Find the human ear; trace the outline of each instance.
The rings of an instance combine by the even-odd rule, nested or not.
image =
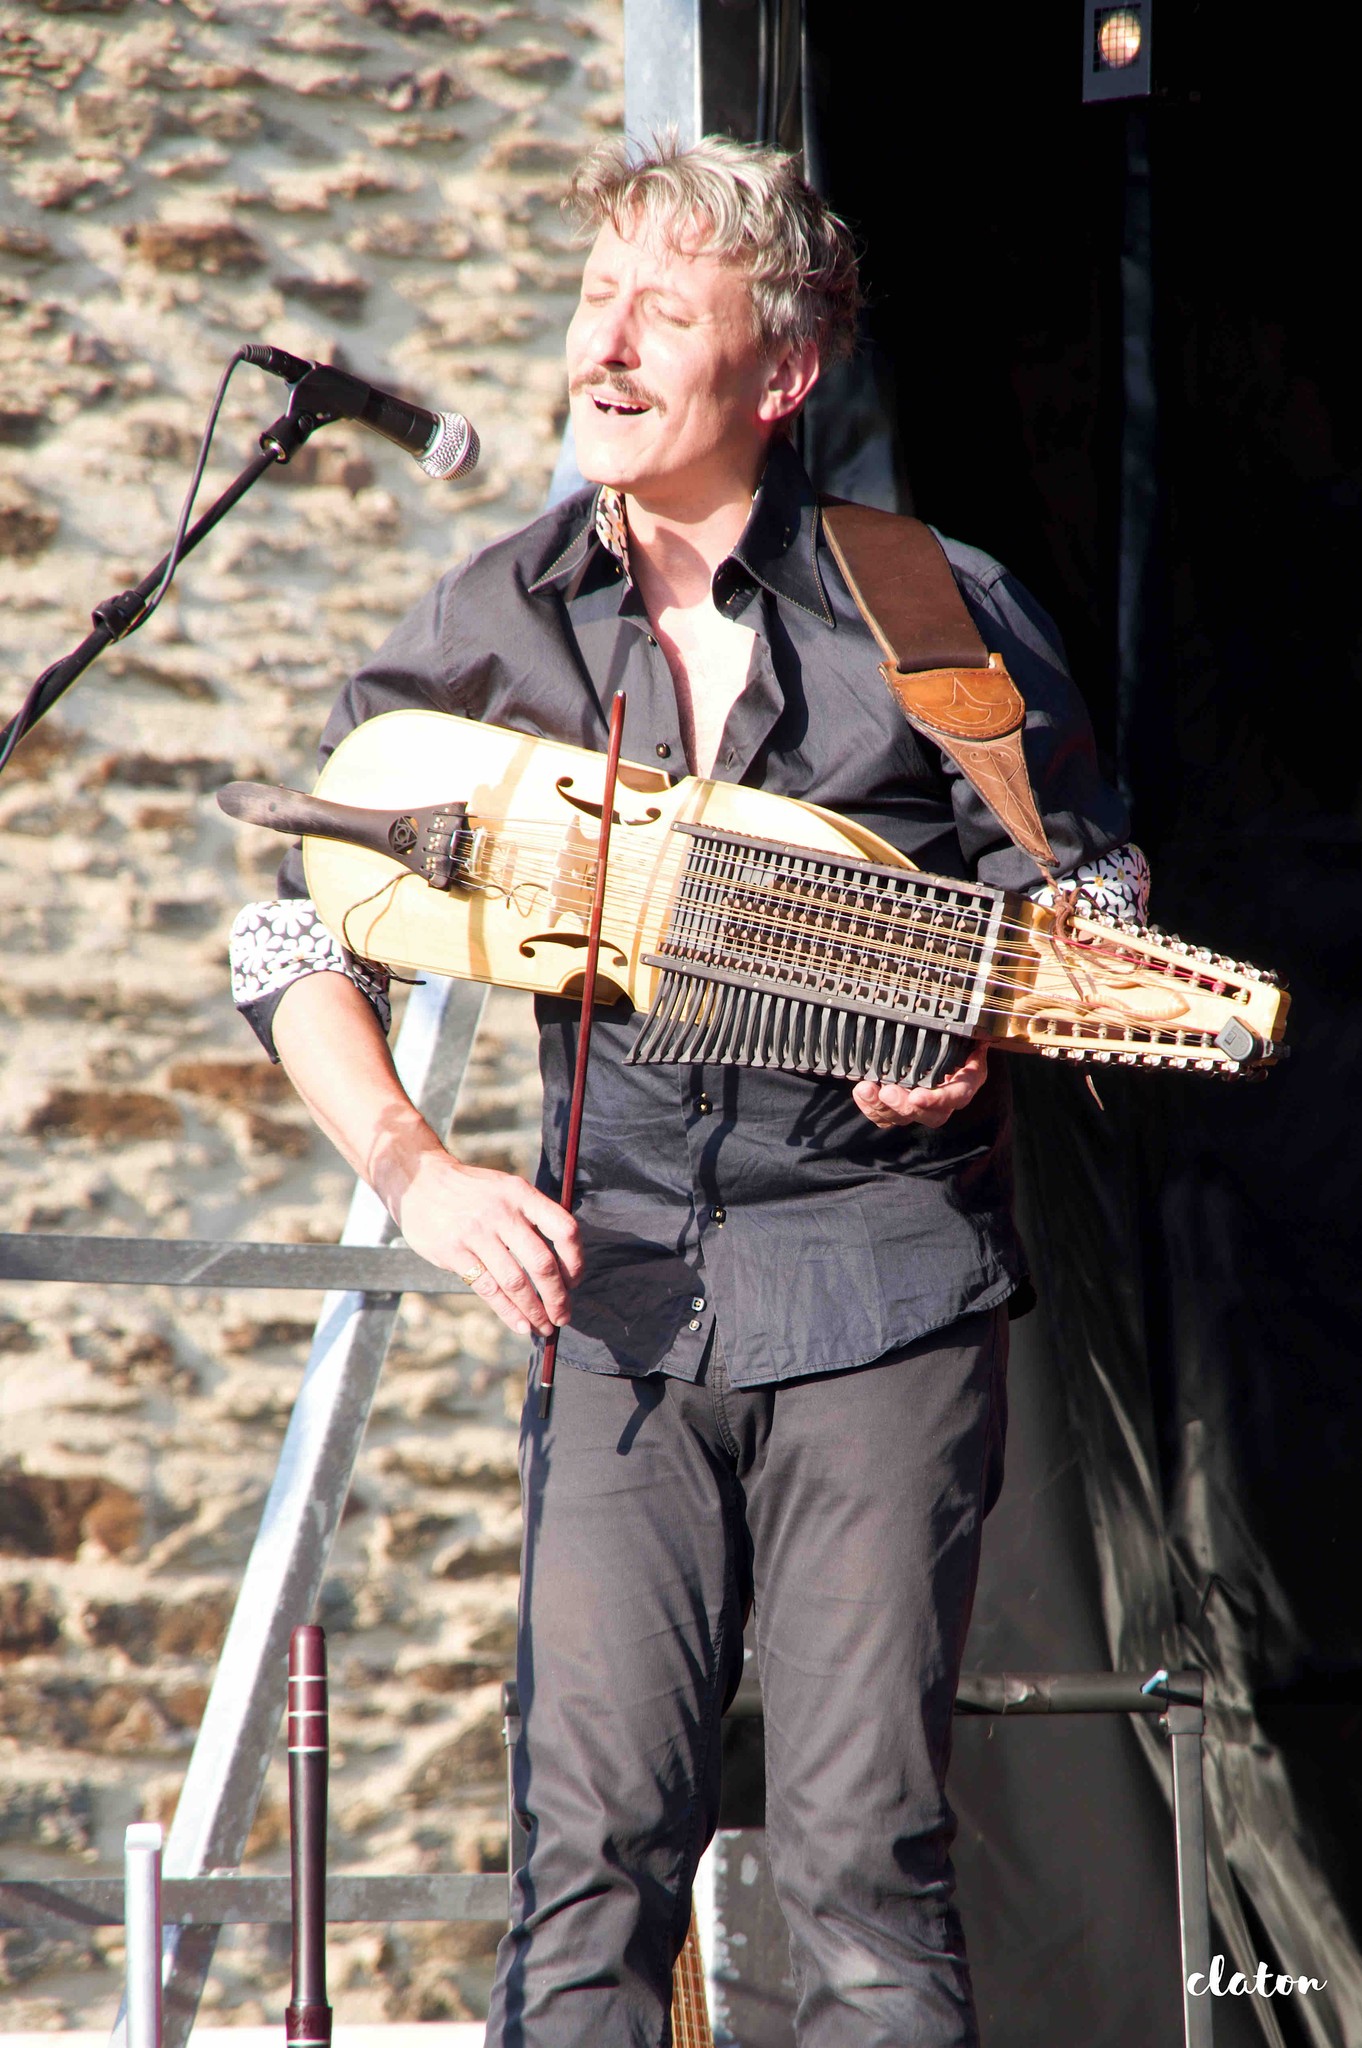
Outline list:
[[[816,343],[810,340],[791,346],[771,365],[757,411],[758,419],[764,424],[774,425],[796,414],[807,399],[818,379],[821,367]]]

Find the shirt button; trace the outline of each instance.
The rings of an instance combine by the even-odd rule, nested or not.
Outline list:
[[[655,648],[658,644],[657,638],[654,634],[650,633],[646,636],[648,645]]]
[[[710,1114],[713,1107],[711,1098],[705,1091],[699,1095],[696,1107],[699,1114]]]
[[[707,1305],[704,1297],[699,1296],[692,1298],[691,1309],[696,1312],[703,1311]]]
[[[711,1219],[717,1226],[722,1227],[726,1220],[726,1209],[722,1206],[713,1206],[711,1210]]]
[[[736,761],[737,757],[735,749],[731,748],[727,752],[725,758],[725,765],[732,766]]]
[[[702,1326],[698,1319],[691,1319],[687,1327],[693,1332],[698,1332]]]
[[[659,742],[656,746],[655,751],[658,758],[665,759],[670,757],[671,750],[669,744],[665,742]]]

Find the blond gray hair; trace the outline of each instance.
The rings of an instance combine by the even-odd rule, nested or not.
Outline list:
[[[673,133],[654,138],[650,150],[633,150],[623,140],[602,144],[585,159],[574,174],[563,206],[584,236],[608,225],[620,233],[657,233],[670,248],[698,248],[733,261],[749,279],[758,339],[773,351],[814,341],[825,366],[851,352],[861,302],[856,255],[850,231],[803,179],[795,156],[713,134],[683,149]]]

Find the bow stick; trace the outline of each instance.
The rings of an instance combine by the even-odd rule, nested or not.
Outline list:
[[[560,1203],[570,1215],[573,1201],[589,1054],[609,848],[625,710],[625,695],[619,692],[612,705],[598,843],[595,882],[589,924],[582,997],[582,1005]],[[538,1410],[540,1420],[548,1416],[552,1393],[559,1331],[555,1326],[546,1339],[541,1365]]]

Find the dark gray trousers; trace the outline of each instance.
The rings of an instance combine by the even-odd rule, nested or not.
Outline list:
[[[1007,1324],[1004,1309],[970,1315],[948,1329],[852,1372],[735,1391],[716,1344],[702,1383],[561,1373],[547,1423],[527,1405],[521,1448],[526,1524],[518,1674],[523,1721],[514,1785],[531,1837],[512,1928],[500,1946],[487,2048],[660,2048],[669,2038],[670,1976],[688,1925],[693,1871],[716,1825],[719,1779],[718,1721],[741,1673],[744,1612],[752,1603],[765,1719],[768,1857],[791,1937],[801,2048],[971,2048],[978,2036],[948,1854],[955,1826],[944,1792],[952,1707],[976,1577],[981,1524],[1001,1481]]]

